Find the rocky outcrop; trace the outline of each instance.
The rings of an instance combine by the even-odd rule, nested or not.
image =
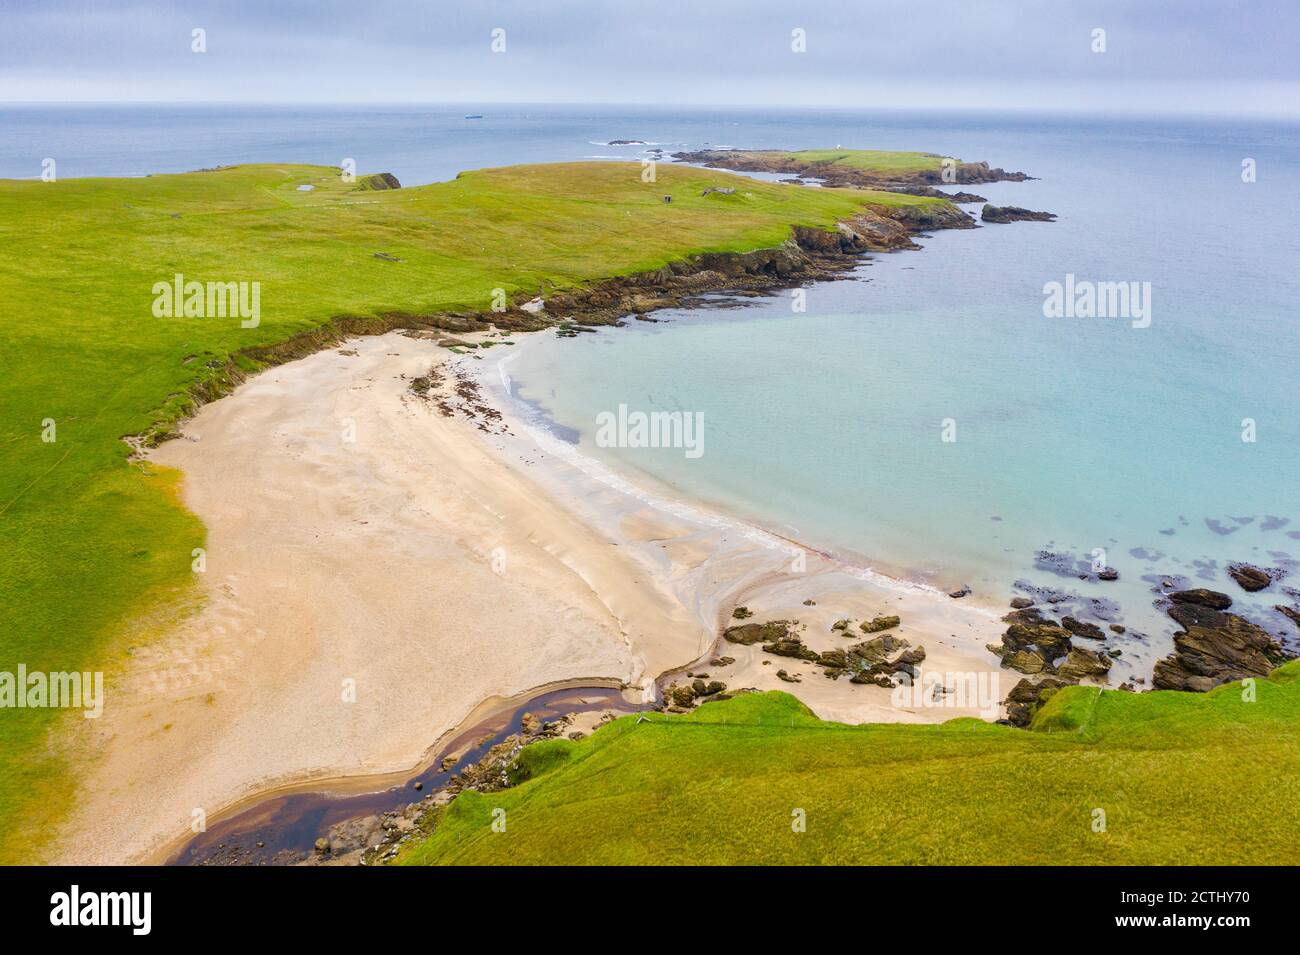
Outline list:
[[[907,640],[886,634],[853,646],[844,651],[830,651],[835,657],[822,656],[821,665],[828,667],[827,675],[833,678],[849,673],[851,682],[859,684],[869,683],[885,687],[894,687],[893,677],[901,673],[911,679],[916,677],[916,668],[927,657],[924,647],[912,648]],[[842,659],[845,665],[838,665]]]
[[[719,698],[726,689],[726,684],[719,681],[706,681],[700,677],[690,682],[677,682],[667,687],[664,693],[664,703],[670,711],[680,711],[688,709],[699,703]]]
[[[1002,618],[1009,624],[1000,645],[989,644],[987,648],[1002,660],[1002,666],[1033,676],[1052,675],[1061,683],[1076,683],[1084,679],[1106,682],[1112,664],[1111,655],[1102,648],[1095,650],[1073,646],[1072,638],[1078,637],[1093,640],[1105,640],[1105,633],[1096,625],[1067,616],[1059,623],[1045,616],[1035,607],[1020,606]]]
[[[805,645],[798,636],[788,636],[763,645],[763,651],[775,655],[815,662],[820,659],[820,655],[815,651]]]
[[[1174,592],[1168,595],[1172,601],[1178,603],[1193,604],[1219,610],[1225,610],[1232,605],[1232,600],[1228,595],[1203,588],[1197,588]]]
[[[1005,618],[1011,624],[1004,633],[1001,645],[989,645],[988,649],[1001,658],[1003,666],[1029,674],[1050,673],[1055,672],[1054,662],[1068,654],[1072,647],[1070,632],[1052,620],[1045,618],[1035,609],[1030,608],[1009,613]]]
[[[1064,663],[1057,668],[1058,679],[1073,683],[1086,679],[1102,681],[1106,680],[1112,665],[1112,659],[1106,654],[1084,648],[1071,648]]]
[[[865,633],[878,633],[899,626],[901,622],[900,616],[895,615],[890,615],[886,616],[878,616],[869,621],[864,621],[859,625],[861,630]]]
[[[935,204],[900,206],[887,209],[890,218],[904,225],[913,232],[921,232],[945,229],[954,229],[975,228],[976,224],[973,218],[967,213],[950,204]]]
[[[1078,620],[1071,616],[1064,616],[1061,621],[1061,626],[1075,636],[1089,639],[1100,640],[1105,639],[1105,633],[1097,625]]]
[[[964,192],[948,193],[929,185],[892,185],[885,187],[887,191],[931,198],[941,198],[957,204],[983,203],[988,202],[985,198],[972,193]]]
[[[1154,688],[1204,692],[1224,683],[1254,677],[1265,677],[1276,667],[1290,657],[1279,642],[1258,626],[1236,614],[1225,612],[1232,602],[1228,595],[1203,589],[1170,593],[1171,601],[1165,612],[1183,628],[1174,635],[1174,653],[1155,664],[1153,679]]]
[[[375,191],[400,189],[401,185],[398,179],[391,173],[378,173],[359,177],[355,180],[354,191]]]
[[[1005,701],[1007,712],[1007,722],[1016,727],[1028,727],[1038,709],[1060,689],[1070,684],[1063,680],[1047,677],[1037,682],[1027,679],[1021,679],[1011,691]]]
[[[1227,570],[1228,574],[1247,592],[1257,592],[1270,586],[1273,580],[1273,575],[1261,568],[1245,563],[1230,564]]]
[[[985,222],[996,223],[1008,223],[1018,221],[1040,221],[1051,222],[1057,218],[1054,214],[1046,212],[1029,210],[1021,207],[1011,206],[1002,207],[986,204],[983,208],[980,219]]]
[[[763,652],[787,658],[802,660],[824,668],[826,676],[834,680],[848,674],[852,683],[869,683],[893,688],[895,677],[902,673],[908,679],[916,677],[916,668],[927,658],[924,646],[912,647],[906,639],[887,632],[847,647],[833,649],[820,653],[805,644],[800,636],[793,631],[791,621],[779,620],[728,627],[722,637],[731,642],[747,645],[760,644]],[[863,628],[875,624],[884,630],[898,625],[899,617],[877,617]],[[699,687],[684,686],[679,690],[676,686],[669,691],[686,699],[686,690]],[[674,704],[681,706],[690,704],[680,703],[673,697]]]
[[[762,623],[752,623],[729,627],[724,631],[723,636],[728,642],[746,645],[752,645],[758,643],[766,643],[783,639],[790,633],[790,620],[775,620]]]

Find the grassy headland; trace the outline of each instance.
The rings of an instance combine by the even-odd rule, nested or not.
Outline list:
[[[1246,702],[1240,684],[1227,684],[1205,695],[1167,691],[1138,694],[1070,686],[1045,703],[1028,731],[966,719],[938,725],[844,725],[820,721],[794,698],[782,693],[745,694],[683,715],[625,716],[580,741],[548,740],[522,750],[518,787],[488,794],[465,791],[448,806],[432,835],[398,857],[405,864],[565,863],[610,864],[1295,864],[1294,836],[1300,815],[1300,663],[1294,660],[1256,684],[1257,699]],[[493,832],[493,809],[505,809],[506,832]],[[806,832],[793,832],[794,810],[806,813]]]
[[[803,163],[824,163],[847,166],[884,175],[893,175],[941,169],[943,157],[935,154],[919,152],[852,149],[811,149],[794,151],[762,151],[761,154],[791,159]]]
[[[967,162],[933,153],[837,148],[790,151],[775,150],[711,149],[675,153],[673,158],[709,167],[816,179],[831,187],[855,186],[943,196],[951,194],[932,191],[938,185],[1025,180],[1026,174],[992,167],[986,162]],[[977,196],[966,195],[955,201],[984,201]]]
[[[701,252],[743,252],[781,244],[796,225],[828,228],[868,203],[881,207],[931,202],[907,196],[784,187],[705,170],[661,165],[656,183],[643,183],[639,164],[578,163],[482,170],[422,188],[392,189],[374,176],[347,183],[330,167],[263,165],[146,178],[0,182],[0,300],[7,305],[5,347],[0,352],[0,621],[0,671],[108,670],[170,615],[192,582],[191,551],[204,543],[204,527],[176,501],[176,475],[130,462],[124,435],[163,434],[195,408],[195,396],[219,395],[238,376],[261,367],[245,350],[275,344],[348,315],[353,329],[401,324],[394,316],[490,308],[494,288],[513,298],[643,271]],[[59,710],[0,710],[0,862],[33,861],[32,849],[76,793],[57,730]],[[196,282],[260,282],[260,321],[244,328],[239,318],[155,317],[153,287],[179,274]],[[734,193],[701,195],[709,186],[734,186]]]

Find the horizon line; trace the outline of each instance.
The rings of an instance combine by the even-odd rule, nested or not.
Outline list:
[[[788,104],[556,100],[540,101],[516,100],[273,100],[166,99],[150,100],[107,99],[100,100],[0,100],[0,108],[115,107],[174,107],[315,108],[362,107],[395,108],[484,106],[507,107],[580,107],[717,110],[811,111],[857,113],[933,113],[1006,114],[1111,118],[1156,118],[1207,119],[1248,121],[1271,120],[1300,122],[1300,110],[1247,112],[1222,110],[1075,107],[1063,106],[1054,107],[1009,105],[985,106],[955,105],[893,105],[847,106],[806,103]]]

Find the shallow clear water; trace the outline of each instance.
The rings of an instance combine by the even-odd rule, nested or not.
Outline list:
[[[673,312],[669,324],[640,324],[533,347],[510,367],[522,393],[580,436],[588,450],[810,541],[846,548],[948,587],[967,582],[983,593],[1007,594],[1017,578],[1114,598],[1124,606],[1118,618],[1148,631],[1167,627],[1151,606],[1150,576],[1182,576],[1244,596],[1222,571],[1231,559],[1289,569],[1300,552],[1300,350],[1295,131],[1238,127],[1044,124],[1003,134],[996,128],[917,129],[912,141],[1026,170],[1041,181],[970,187],[991,200],[1057,212],[1058,222],[1000,225],[924,238],[925,251],[877,257],[852,280],[807,289],[807,312],[795,313],[788,294],[736,312]],[[596,416],[623,403],[631,409],[700,411],[704,416],[705,454],[692,460],[680,450],[596,448]],[[1068,274],[1087,280],[1151,282],[1151,325],[1137,329],[1126,319],[1045,318],[1043,286]],[[1097,547],[1122,576],[1118,584],[1079,582],[1075,561],[1090,562]],[[1259,181],[1242,183],[1239,164],[1247,155],[1258,162]],[[1034,559],[1043,550],[1068,556],[1064,566]],[[1255,419],[1257,441],[1242,441],[1245,418]],[[942,441],[944,419],[954,422],[956,441]],[[1261,609],[1275,631],[1292,628]]]
[[[948,586],[964,582],[1000,598],[1018,577],[1118,599],[1129,624],[1160,628],[1143,575],[1181,575],[1243,596],[1222,572],[1230,559],[1289,569],[1300,550],[1300,326],[1300,190],[1300,127],[1257,123],[1063,119],[1012,115],[466,105],[424,108],[0,107],[0,176],[38,177],[42,157],[55,157],[60,176],[155,174],[253,160],[338,163],[352,156],[362,171],[392,171],[407,185],[448,178],[463,169],[514,163],[644,155],[645,146],[605,147],[610,139],[639,139],[665,148],[854,146],[927,150],[1024,170],[1041,180],[970,187],[990,200],[1056,212],[1058,222],[999,225],[923,238],[924,251],[875,257],[853,280],[808,288],[806,313],[794,313],[787,295],[738,310],[682,312],[660,325],[637,324],[531,347],[510,368],[521,389],[594,454],[814,543],[840,547]],[[593,447],[596,415],[619,406],[704,412],[705,454]],[[1042,314],[1043,284],[1071,274],[1089,280],[1151,282],[1152,325],[1138,330],[1122,319],[1048,319]],[[1087,561],[1096,547],[1122,575],[1118,584],[1085,583],[1035,566],[1035,552],[1047,549]],[[1257,162],[1258,182],[1242,183],[1241,162]],[[1284,598],[1274,588],[1253,603],[1260,611]],[[1241,441],[1244,418],[1256,420],[1257,441]],[[956,442],[941,441],[943,419],[955,421]],[[1270,629],[1291,628],[1273,613]]]

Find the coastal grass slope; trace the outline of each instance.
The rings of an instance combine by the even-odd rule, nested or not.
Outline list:
[[[793,151],[757,151],[756,155],[768,156],[808,163],[825,163],[845,166],[882,175],[895,175],[938,170],[942,167],[943,157],[936,154],[910,151],[892,151],[865,149],[810,149]]]
[[[177,175],[49,182],[0,180],[0,299],[6,311],[4,344],[0,356],[0,671],[107,671],[111,672],[135,644],[166,624],[190,592],[192,550],[204,544],[204,527],[177,502],[177,474],[131,462],[124,436],[164,436],[197,405],[263,365],[245,350],[280,343],[346,315],[351,329],[400,325],[400,316],[490,308],[495,288],[513,299],[656,268],[697,253],[752,250],[781,244],[796,225],[830,228],[865,205],[892,206],[933,201],[884,193],[793,188],[708,170],[660,165],[656,183],[643,183],[640,164],[576,163],[481,170],[425,187],[396,189],[382,176],[345,182],[337,168],[299,165],[251,165]],[[0,862],[35,861],[30,851],[76,793],[56,725],[77,713],[0,709]],[[155,285],[181,275],[188,281],[261,283],[257,324],[242,328],[240,317],[155,317]],[[730,186],[735,192],[703,194],[710,186]]]
[[[745,694],[680,715],[625,716],[580,741],[549,740],[523,748],[518,773],[526,781],[495,793],[463,792],[448,806],[430,837],[398,856],[403,864],[1295,864],[1294,836],[1300,821],[1300,661],[1293,661],[1257,683],[1253,703],[1235,683],[1202,695],[1167,691],[1138,694],[1071,686],[1052,697],[1027,731],[965,718],[938,725],[846,725],[820,721],[796,699],[784,693]],[[494,809],[505,809],[506,832],[493,831]],[[793,831],[797,809],[806,815],[806,832]]]

